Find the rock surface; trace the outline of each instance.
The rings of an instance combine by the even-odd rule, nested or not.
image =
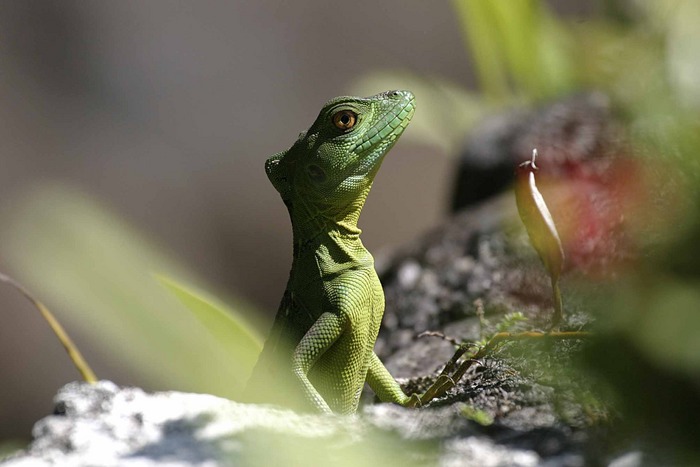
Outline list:
[[[208,395],[171,392],[147,393],[137,388],[120,388],[107,380],[93,385],[73,382],[61,389],[55,399],[56,413],[39,421],[34,428],[34,442],[26,451],[4,461],[3,467],[69,466],[314,465],[365,465],[369,462],[385,465],[421,465],[437,463],[452,466],[539,466],[542,459],[533,451],[498,445],[484,436],[464,436],[468,423],[449,407],[438,410],[456,422],[450,425],[442,425],[443,416],[435,417],[435,412],[421,412],[385,405],[368,406],[363,415],[354,417],[331,417],[299,414],[283,409],[239,403]]]

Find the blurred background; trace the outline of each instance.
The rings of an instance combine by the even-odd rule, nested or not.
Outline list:
[[[393,88],[411,89],[417,96],[415,121],[383,165],[361,219],[364,242],[378,257],[414,238],[448,216],[460,149],[473,123],[502,108],[535,103],[589,89],[608,91],[633,129],[654,128],[660,118],[672,118],[678,101],[692,114],[700,103],[697,52],[697,9],[692,1],[517,1],[507,6],[499,28],[491,28],[474,1],[434,2],[400,1],[332,3],[314,0],[296,1],[105,2],[16,0],[0,2],[0,269],[18,278],[60,317],[100,377],[152,389],[181,389],[229,395],[235,372],[227,363],[227,355],[150,273],[161,273],[212,294],[247,318],[253,333],[263,335],[280,299],[291,262],[291,234],[286,210],[262,170],[265,158],[288,147],[311,124],[325,100],[344,94],[367,95]],[[51,411],[51,397],[60,386],[78,375],[51,332],[35,310],[10,288],[1,287],[0,298],[0,439],[28,439],[32,423]],[[641,95],[659,96],[672,88],[674,100],[638,100]],[[520,72],[504,77],[498,60]],[[661,109],[659,119],[641,118],[648,109]]]

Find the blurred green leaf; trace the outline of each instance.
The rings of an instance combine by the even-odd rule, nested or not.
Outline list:
[[[358,436],[356,429],[361,427],[352,423],[348,423],[348,432],[310,438],[302,436],[290,436],[286,433],[252,431],[243,434],[242,444],[245,448],[240,459],[232,459],[234,464],[248,466],[277,465],[307,467],[362,467],[370,465],[380,465],[384,467],[413,467],[438,465],[439,456],[439,445],[433,438],[404,440],[396,433],[385,431],[369,426],[362,426],[362,436]],[[327,429],[323,419],[315,422],[316,429],[322,434]],[[300,423],[296,420],[290,419],[289,423]]]
[[[607,324],[627,335],[650,360],[668,368],[673,368],[691,374],[696,374],[700,368],[700,340],[697,335],[700,328],[700,283],[696,280],[684,280],[679,277],[665,276],[655,271],[650,275],[643,274],[617,285],[611,300],[605,309],[599,309],[601,316],[607,314]]]
[[[700,55],[697,50],[700,42],[700,2],[694,1],[680,1],[670,20],[668,28],[668,38],[666,42],[666,57],[669,78],[675,90],[679,102],[685,107],[696,111],[700,106],[700,62]]]
[[[168,290],[176,296],[210,333],[230,356],[230,365],[237,367],[236,371],[247,379],[262,349],[262,338],[253,327],[249,325],[241,315],[212,298],[204,297],[201,292],[196,292],[162,275],[155,275],[156,279]]]
[[[471,54],[479,80],[481,91],[492,100],[502,101],[510,97],[510,93],[507,72],[505,68],[505,59],[502,44],[503,37],[500,30],[495,25],[496,21],[495,14],[489,2],[465,0],[455,0],[453,3],[461,23],[464,36],[466,49],[470,50]]]
[[[22,282],[65,319],[65,324],[75,331],[73,337],[78,341],[90,341],[103,356],[136,377],[134,382],[155,389],[168,389],[210,393],[226,397],[235,397],[242,388],[246,377],[228,352],[179,300],[153,280],[151,271],[164,271],[189,283],[201,283],[181,265],[91,197],[65,186],[50,186],[35,190],[26,198],[14,200],[0,230],[0,249],[3,253],[3,261]],[[237,304],[236,309],[253,317],[252,307]],[[110,374],[97,366],[96,370],[103,378],[111,378]],[[89,351],[82,346],[87,358],[94,362]]]
[[[554,17],[543,2],[536,0],[511,0],[507,2],[490,2],[479,0],[455,0],[453,4],[460,20],[467,47],[471,52],[481,89],[487,97],[496,102],[504,103],[514,98],[539,99],[555,96],[571,90],[575,87],[577,78],[573,64],[571,38],[561,22]]]
[[[27,448],[27,441],[22,440],[18,439],[8,439],[0,441],[0,462],[13,455],[18,453],[21,450]]]

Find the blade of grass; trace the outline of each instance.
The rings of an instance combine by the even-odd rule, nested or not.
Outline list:
[[[5,283],[16,289],[38,309],[64,348],[76,368],[86,382],[94,384],[98,379],[93,371],[87,363],[78,348],[57,319],[46,306],[37,299],[23,286],[18,282],[9,276],[0,272],[0,281]]]

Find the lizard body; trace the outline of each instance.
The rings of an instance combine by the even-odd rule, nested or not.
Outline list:
[[[265,164],[266,173],[288,208],[293,230],[293,262],[287,286],[272,328],[247,388],[248,400],[274,402],[295,406],[300,398],[305,405],[326,413],[350,414],[356,411],[365,381],[381,400],[409,406],[418,404],[417,396],[407,397],[373,351],[384,310],[384,293],[375,271],[372,255],[363,247],[357,222],[375,176],[386,154],[407,126],[414,113],[415,103],[413,95],[407,91],[389,91],[368,98],[339,97],[325,104],[315,122],[290,149],[270,157]],[[300,388],[300,396],[294,403],[296,388]]]

